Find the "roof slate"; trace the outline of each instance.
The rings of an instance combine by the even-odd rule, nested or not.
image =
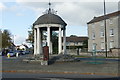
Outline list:
[[[89,39],[87,38],[89,37],[66,37],[66,42],[82,42]]]
[[[106,14],[106,16],[102,15],[104,16],[94,17],[90,22],[86,23],[89,24],[100,21],[106,19],[108,19],[115,16],[120,16],[120,11],[116,11],[118,12],[109,13],[111,14]]]
[[[63,19],[57,15],[50,13],[46,14],[45,14],[39,17],[33,24],[33,25],[46,24],[60,24],[64,26],[68,25],[63,21]]]

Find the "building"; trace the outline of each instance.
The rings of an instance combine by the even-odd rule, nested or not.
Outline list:
[[[71,37],[66,37],[66,47],[68,48],[72,47],[70,48],[83,48],[84,44],[84,41],[88,41],[88,37],[81,37],[73,36],[69,36]],[[87,47],[87,46],[86,45],[86,47]]]
[[[83,37],[73,36],[69,36],[71,37],[66,37],[66,50],[67,54],[74,55],[78,55],[82,53],[83,52],[87,52],[88,50],[88,37],[85,37],[81,36]]]
[[[114,12],[112,13],[106,14],[105,18],[103,14],[103,16],[95,17],[89,22],[87,23],[88,27],[88,38],[89,36],[88,43],[88,51],[90,51],[90,53],[93,49],[96,43],[96,50],[101,51],[105,51],[105,30],[104,19],[106,19],[106,27],[107,43],[107,50],[109,51],[114,48],[120,48],[120,24],[119,26],[120,20],[120,16],[119,18],[120,14],[120,11],[116,11],[118,12]]]

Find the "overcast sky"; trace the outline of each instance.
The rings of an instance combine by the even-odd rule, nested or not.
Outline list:
[[[21,44],[26,41],[25,40],[28,34],[28,32],[27,32],[30,27],[39,16],[43,15],[43,14],[47,8],[48,10],[48,4],[49,0],[43,0],[38,1],[38,0],[36,2],[33,0],[29,0],[29,3],[28,0],[12,0],[8,2],[8,0],[5,0],[0,2],[0,27],[3,31],[3,29],[7,29],[14,35],[14,39],[16,44]],[[56,0],[56,3],[55,0],[50,0],[52,4],[51,7],[53,9],[57,11],[57,15],[59,15],[67,24],[67,36],[73,35],[82,36],[87,36],[87,22],[88,22],[95,16],[99,16],[103,15],[103,0],[93,1],[95,0],[74,0],[74,3],[73,0],[69,0],[62,1]],[[106,0],[106,11],[107,13],[111,13],[117,11],[118,9],[118,1],[120,0],[114,0],[114,2],[111,0]]]

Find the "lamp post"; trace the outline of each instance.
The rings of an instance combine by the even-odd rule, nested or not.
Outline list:
[[[11,35],[12,41],[12,42],[15,46],[15,41],[16,43],[15,39],[17,36],[18,35],[13,35],[15,34]]]
[[[14,35],[13,34],[13,45],[15,42],[14,38],[15,39]]]
[[[107,36],[106,23],[106,9],[105,4],[105,0],[104,1],[104,20],[105,32],[105,46],[106,58],[107,56]]]
[[[15,46],[15,36],[17,35],[12,35],[13,37],[13,43]]]
[[[12,42],[14,45],[14,35],[11,35]]]
[[[12,46],[11,47],[14,52],[15,49],[15,36],[17,35],[11,35],[12,39]]]

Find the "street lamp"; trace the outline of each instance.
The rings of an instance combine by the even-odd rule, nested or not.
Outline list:
[[[107,56],[107,37],[106,24],[106,9],[105,4],[105,0],[104,1],[104,19],[105,31],[105,46],[106,58]]]

